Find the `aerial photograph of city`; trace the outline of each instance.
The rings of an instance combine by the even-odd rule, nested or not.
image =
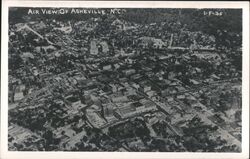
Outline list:
[[[43,8],[9,7],[8,40],[8,151],[73,151],[83,152],[87,151],[130,152],[242,152],[242,9],[148,8]]]

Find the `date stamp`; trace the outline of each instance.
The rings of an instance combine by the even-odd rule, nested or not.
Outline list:
[[[213,11],[209,10],[211,11],[203,11],[203,15],[208,16],[223,16],[223,12],[221,11]]]

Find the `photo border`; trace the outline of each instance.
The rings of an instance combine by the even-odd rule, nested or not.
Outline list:
[[[195,158],[201,158],[205,159],[208,158],[219,159],[223,158],[232,159],[240,159],[249,157],[249,2],[238,2],[212,1],[208,2],[186,1],[72,1],[10,1],[4,0],[2,8],[2,34],[1,73],[1,119],[0,158],[6,159],[43,158],[66,158],[64,159],[72,158],[79,159],[84,157],[86,159],[90,158],[103,159],[126,159],[130,158],[137,159],[151,159],[180,158],[192,159]],[[243,10],[242,15],[243,20],[242,41],[242,67],[243,65],[242,72],[242,153],[232,153],[226,152],[226,153],[184,152],[65,152],[61,151],[51,152],[18,152],[8,151],[8,77],[8,7],[75,7],[79,8],[83,7],[100,8],[194,8],[237,8]]]

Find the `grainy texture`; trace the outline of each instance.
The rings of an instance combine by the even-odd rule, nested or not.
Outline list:
[[[242,97],[241,92],[242,80],[242,9],[196,9],[136,8],[132,9],[114,8],[23,8],[10,7],[9,12],[9,146],[9,151],[119,151],[152,152],[158,151],[165,152],[241,152],[241,119]]]

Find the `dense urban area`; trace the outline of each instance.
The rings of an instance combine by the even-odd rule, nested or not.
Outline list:
[[[241,10],[214,10],[210,11],[198,9],[126,9],[124,14],[79,16],[64,18],[60,15],[56,16],[27,15],[27,8],[11,8],[10,12],[9,33],[9,89],[8,146],[11,151],[130,151],[141,152],[241,152],[242,64],[242,51]]]

